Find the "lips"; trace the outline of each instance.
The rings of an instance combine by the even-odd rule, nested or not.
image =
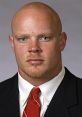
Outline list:
[[[26,61],[30,64],[33,65],[37,66],[35,65],[40,65],[44,62],[43,61],[42,59],[30,59]]]

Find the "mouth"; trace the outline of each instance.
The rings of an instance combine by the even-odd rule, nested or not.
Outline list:
[[[42,64],[44,60],[42,59],[28,59],[27,62],[31,65],[37,66]]]

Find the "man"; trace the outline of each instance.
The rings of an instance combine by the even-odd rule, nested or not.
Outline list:
[[[62,32],[62,26],[61,21],[58,14],[56,13],[57,12],[45,4],[43,3],[38,2],[34,2],[25,5],[20,9],[18,10],[12,20],[11,27],[12,25],[12,35],[10,35],[10,42],[15,53],[16,59],[18,66],[18,73],[12,78],[5,81],[0,84],[0,113],[1,117],[6,117],[4,116],[13,117],[29,117],[27,111],[26,113],[25,108],[28,102],[30,93],[33,87],[38,87],[41,91],[39,99],[40,99],[40,116],[37,117],[82,117],[82,80],[78,78],[77,78],[66,69],[62,64],[62,60],[61,53],[65,47],[67,37],[65,32]],[[32,111],[33,107],[31,105],[30,111]],[[29,115],[31,117],[35,117],[35,115],[33,116]]]

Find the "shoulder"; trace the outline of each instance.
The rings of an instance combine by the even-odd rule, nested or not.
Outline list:
[[[0,93],[3,92],[3,93],[9,91],[13,89],[14,85],[16,85],[18,81],[18,77],[17,79],[18,75],[16,73],[14,76],[4,81],[0,82]]]
[[[4,85],[13,83],[18,76],[17,72],[13,77],[9,78],[8,79],[1,82],[0,81],[0,86],[4,86]]]
[[[65,67],[65,77],[70,79],[73,80],[77,81],[78,82],[82,83],[82,78],[80,78],[76,76],[72,73]]]
[[[63,81],[64,81],[65,87],[67,87],[68,88],[68,90],[70,89],[71,90],[75,89],[79,94],[78,95],[80,95],[81,94],[82,95],[82,78],[80,78],[71,73],[67,68],[65,68],[65,76]],[[69,88],[68,87],[69,87]]]
[[[82,78],[80,78],[71,73],[66,67],[65,69],[66,73],[65,74],[65,78],[69,79],[68,80],[68,82],[67,82],[71,87],[75,86],[77,91],[78,96],[80,96],[81,97],[81,101],[82,99]]]

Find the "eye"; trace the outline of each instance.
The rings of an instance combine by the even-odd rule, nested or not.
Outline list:
[[[18,42],[22,43],[26,43],[28,39],[28,37],[18,37],[16,38]]]
[[[42,38],[41,36],[39,40],[42,41],[46,42],[51,40],[51,36],[42,36]]]

